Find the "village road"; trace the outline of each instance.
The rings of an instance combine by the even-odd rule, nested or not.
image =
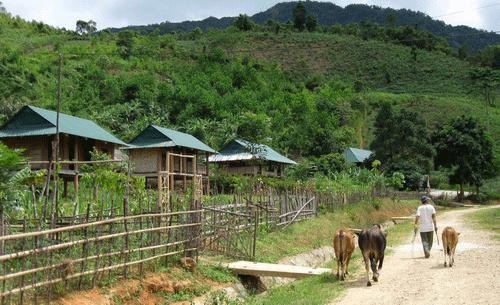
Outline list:
[[[476,208],[450,211],[438,215],[439,236],[444,226],[451,226],[461,233],[455,257],[455,265],[451,268],[443,268],[444,255],[441,247],[437,247],[436,242],[429,259],[424,259],[419,236],[412,247],[410,235],[406,244],[396,247],[390,256],[386,256],[378,284],[374,283],[372,287],[367,287],[363,267],[351,282],[345,283],[349,287],[344,294],[337,299],[332,301],[330,305],[351,305],[414,304],[431,304],[438,305],[451,304],[455,305],[464,304],[500,304],[500,241],[494,238],[492,233],[472,227],[470,223],[464,220],[464,215],[473,212]],[[500,208],[499,205],[487,208]]]

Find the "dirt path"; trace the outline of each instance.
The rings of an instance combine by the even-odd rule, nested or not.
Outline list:
[[[473,228],[464,222],[464,214],[472,213],[475,209],[457,210],[438,215],[438,221],[439,235],[444,227],[450,225],[457,229],[461,233],[455,257],[455,265],[451,268],[443,268],[444,257],[443,252],[435,243],[429,259],[424,259],[420,241],[418,236],[412,251],[411,236],[408,237],[408,243],[395,248],[392,254],[387,256],[378,283],[374,283],[372,287],[366,287],[363,267],[362,274],[356,275],[357,279],[347,284],[349,287],[341,297],[329,304],[333,305],[404,304],[432,304],[437,305],[454,304],[499,304],[500,288],[500,243],[492,238],[490,233]],[[500,208],[499,205],[491,208]]]

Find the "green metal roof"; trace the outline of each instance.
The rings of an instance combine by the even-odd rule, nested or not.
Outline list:
[[[276,162],[288,164],[296,164],[296,162],[280,154],[268,146],[263,144],[258,144],[249,142],[245,140],[236,139],[230,142],[216,155],[208,157],[210,162],[221,162],[238,161],[254,159],[259,159]]]
[[[46,135],[52,135],[56,133],[56,126],[57,114],[56,112],[32,106],[25,106],[12,118],[6,124],[0,128],[0,138],[37,136]],[[92,121],[61,113],[59,114],[59,132],[61,133],[113,143],[121,145],[126,145],[125,143]]]
[[[189,134],[170,129],[152,125],[150,125],[145,129],[131,141],[130,141],[128,149],[154,148],[157,147],[183,147],[191,149],[203,151],[211,153],[216,153],[216,151],[193,136]]]
[[[356,148],[347,148],[344,152],[344,158],[345,158],[347,162],[356,163],[364,162],[364,160],[365,160],[370,157],[370,156],[373,152],[369,150],[365,150]]]

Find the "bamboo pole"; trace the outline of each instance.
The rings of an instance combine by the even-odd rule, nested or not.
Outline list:
[[[307,201],[296,213],[292,218],[288,224],[284,226],[286,227],[290,224],[293,223],[298,216],[302,211],[310,202],[314,200],[315,197],[313,197]]]
[[[161,248],[166,247],[174,246],[186,243],[190,240],[187,239],[179,241],[158,245],[142,247],[138,248],[130,249],[126,251],[118,251],[107,253],[100,255],[100,257],[111,257],[119,255],[123,255],[125,253],[131,253],[148,251]],[[37,273],[53,269],[57,269],[62,267],[67,263],[60,263],[47,266],[39,267],[32,269],[9,274],[4,275],[0,277],[0,281],[13,279],[18,277],[25,276],[30,274]],[[71,260],[71,263],[74,264],[80,263],[89,260],[93,260],[98,258],[98,255],[93,255]]]
[[[26,259],[27,258],[23,257],[21,266],[21,270],[24,271],[25,271],[26,265]],[[20,294],[19,303],[20,305],[24,304],[23,300],[24,296],[24,292],[21,292]],[[24,276],[21,276],[20,282],[19,286],[22,287],[24,286]],[[26,218],[24,218],[23,225],[23,232],[26,232],[27,228],[26,227]],[[22,244],[22,249],[24,250],[26,247],[26,241],[27,240],[23,239]]]
[[[14,258],[18,258],[29,255],[37,253],[47,252],[51,252],[55,250],[66,248],[72,246],[86,243],[91,242],[95,242],[112,238],[120,237],[124,236],[128,234],[137,234],[141,233],[163,231],[163,230],[179,228],[190,227],[202,224],[200,223],[189,223],[187,224],[175,225],[171,226],[157,227],[140,230],[136,230],[127,232],[122,232],[109,235],[106,235],[74,241],[48,246],[41,248],[33,249],[0,256],[0,262],[6,261]]]
[[[98,226],[97,229],[95,240],[94,247],[95,248],[97,253],[94,268],[94,270],[99,270],[101,254],[102,239],[100,239],[102,231],[102,226]],[[93,274],[92,281],[92,288],[94,288],[96,284],[97,278],[99,274],[97,271]],[[105,199],[103,198],[102,198],[99,218],[102,219],[103,217],[104,203]],[[104,193],[102,196],[104,197]],[[98,200],[98,198],[95,199]]]
[[[202,210],[196,210],[194,211],[184,211],[165,213],[154,213],[139,215],[133,215],[125,217],[118,217],[114,219],[110,219],[99,221],[86,223],[70,226],[33,232],[15,234],[0,236],[0,241],[4,241],[17,239],[38,236],[51,234],[63,232],[67,231],[71,231],[88,227],[106,224],[114,222],[119,222],[125,220],[130,220],[139,218],[144,217],[152,217],[150,218],[169,216],[202,212]]]
[[[48,285],[52,285],[65,280],[66,279],[70,279],[94,274],[96,272],[101,272],[113,269],[122,268],[125,266],[130,266],[146,262],[160,258],[166,256],[170,256],[178,254],[184,251],[175,251],[170,253],[162,254],[158,255],[141,260],[134,261],[101,268],[97,270],[91,270],[83,272],[72,274],[64,278],[60,278],[52,279],[47,281],[34,284],[14,289],[1,293],[0,297],[4,298],[3,297],[14,294],[24,291]],[[194,249],[186,249],[189,250],[196,250]]]
[[[91,160],[87,161],[67,160],[61,160],[60,159],[59,164],[64,165],[69,164],[67,165],[76,164],[80,165],[85,164],[96,164],[111,163],[115,163],[126,162],[122,160],[108,159],[110,160]],[[51,164],[51,161],[28,161],[27,164],[30,165],[38,165]]]

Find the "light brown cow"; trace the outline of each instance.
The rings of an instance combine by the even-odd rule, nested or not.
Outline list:
[[[458,241],[458,236],[461,234],[458,232],[453,228],[448,226],[443,230],[442,235],[442,241],[445,258],[444,263],[444,267],[447,267],[447,264],[451,268],[454,263],[454,259],[455,251]],[[448,257],[448,264],[447,263],[447,255]]]
[[[349,231],[341,229],[336,231],[333,242],[334,249],[337,262],[337,277],[341,280],[345,280],[345,277],[348,273],[348,267],[350,259],[355,248],[354,235]],[[340,273],[338,272],[340,268]]]

